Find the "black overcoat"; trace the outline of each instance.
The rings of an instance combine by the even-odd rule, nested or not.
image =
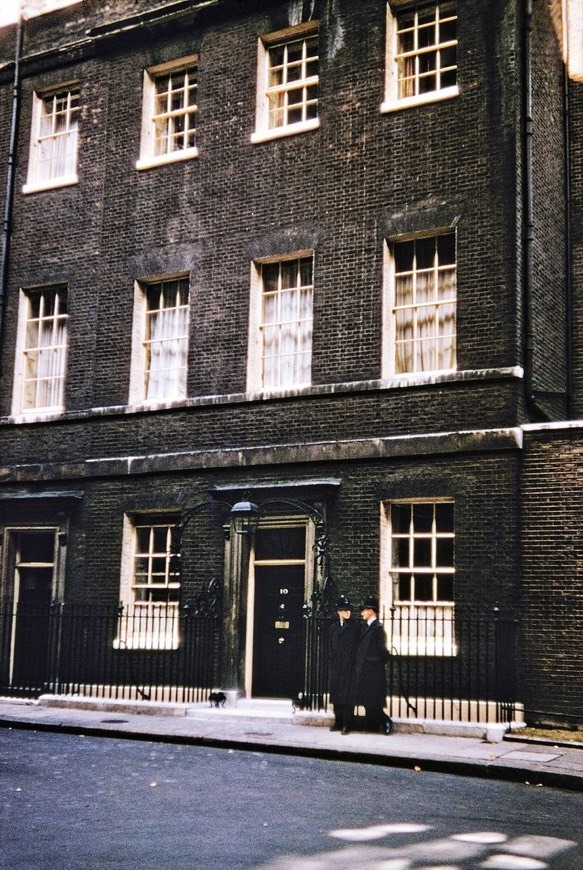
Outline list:
[[[350,703],[350,695],[355,658],[356,647],[359,637],[360,624],[353,618],[348,618],[341,627],[340,620],[335,621],[330,627],[329,642],[329,684],[330,700],[333,705],[344,705]]]
[[[353,702],[356,706],[361,706],[371,709],[381,709],[385,707],[387,694],[385,664],[388,658],[388,654],[386,646],[386,634],[383,627],[379,621],[375,620],[370,625],[364,624],[361,630],[360,638],[357,646],[354,671]]]

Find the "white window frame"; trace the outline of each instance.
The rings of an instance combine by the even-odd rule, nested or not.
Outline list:
[[[33,96],[33,105],[27,182],[22,186],[23,193],[28,193],[77,184],[78,180],[77,168],[78,150],[78,128],[80,112],[80,88],[78,82],[69,82],[50,89],[36,92]],[[51,164],[56,158],[57,143],[65,141],[67,153],[65,160],[66,170],[58,175],[56,171],[47,177],[41,177],[43,163],[43,149],[49,149],[51,156]],[[55,128],[58,115],[66,119],[66,128],[60,131]],[[66,100],[66,105],[63,111],[58,110],[56,101],[63,96]],[[43,129],[43,118],[50,120],[52,129],[49,133]],[[47,106],[52,102],[49,113],[44,111]]]
[[[66,285],[48,285],[41,287],[33,287],[20,290],[18,330],[16,348],[15,370],[12,405],[14,414],[33,415],[59,413],[64,410],[64,401],[68,351],[69,332],[68,328],[69,316],[67,312],[68,292]],[[58,400],[50,403],[39,403],[39,391],[42,381],[53,382],[52,396]],[[45,335],[50,331],[50,342],[46,344],[32,342],[33,332],[31,328],[34,323],[44,326]],[[50,314],[45,314],[45,299],[49,296],[55,298],[56,303],[55,310]],[[40,296],[39,317],[32,317],[32,296]],[[34,403],[27,398],[27,393],[30,389],[34,390],[35,398]],[[44,371],[39,371],[39,361],[42,357],[46,361],[40,367]],[[65,312],[62,311],[63,298],[65,302]],[[64,328],[64,340],[61,332]]]
[[[120,601],[123,606],[123,613],[118,622],[118,631],[113,643],[115,649],[156,650],[176,650],[180,643],[180,602],[181,580],[176,560],[177,553],[172,552],[177,539],[175,530],[180,518],[178,514],[160,514],[126,515],[124,519],[120,589]],[[150,543],[148,551],[138,552],[138,529],[150,529]],[[146,594],[161,590],[176,599],[165,603],[147,599]],[[135,582],[139,560],[147,560],[146,576],[151,579],[143,583]],[[164,551],[155,551],[154,528],[165,534],[166,544]],[[150,580],[159,573],[154,570],[154,560],[164,563],[163,582],[154,583]],[[138,601],[141,591],[145,592],[145,601]]]
[[[190,293],[188,273],[179,273],[175,275],[158,276],[135,282],[130,385],[129,404],[164,404],[185,399],[187,395],[189,328],[190,311],[189,306]],[[179,308],[183,315],[184,325],[182,333],[169,336],[160,336],[158,343],[162,344],[170,341],[178,345],[178,356],[185,362],[176,369],[179,374],[177,387],[174,393],[149,397],[149,375],[148,360],[152,360],[148,348],[157,340],[151,336],[148,326],[149,318],[152,311],[148,304],[148,292],[151,287],[178,282],[185,296],[185,301],[181,302]],[[170,307],[162,310],[171,311]]]
[[[256,260],[252,262],[248,351],[247,388],[251,391],[276,392],[311,386],[311,362],[313,346],[313,316],[315,263],[313,250],[303,250],[288,254]],[[298,285],[297,289],[300,290],[300,286],[310,287],[311,298],[310,303],[311,316],[309,320],[309,378],[292,382],[266,385],[264,375],[264,297],[263,266],[282,264],[311,258],[311,285]],[[281,329],[283,324],[280,320],[279,325]],[[302,276],[299,270],[298,277]],[[298,318],[297,323],[302,322]]]
[[[563,55],[570,77],[579,83],[583,78],[583,6],[579,0],[567,0],[562,4],[563,50]]]
[[[251,142],[256,143],[317,129],[320,125],[319,115],[311,118],[305,117],[309,105],[314,105],[319,109],[319,96],[314,100],[308,99],[305,89],[319,87],[320,69],[320,58],[319,53],[313,56],[307,56],[308,43],[318,42],[319,22],[315,21],[273,33],[259,38],[258,43],[256,126],[251,136]],[[281,47],[293,45],[302,42],[302,71],[306,74],[306,61],[317,62],[318,70],[316,75],[303,75],[291,83],[287,81],[277,86],[270,85],[270,51]],[[270,109],[270,98],[278,93],[283,94],[285,103],[287,93],[300,87],[305,90],[301,103],[295,104],[302,107],[302,120],[278,125],[272,125]],[[284,63],[282,68],[286,79],[289,67]]]
[[[392,237],[385,243],[384,251],[383,336],[382,361],[382,373],[384,379],[425,377],[430,375],[454,372],[457,368],[457,239],[455,230],[448,228],[428,232]],[[400,274],[396,271],[394,251],[396,245],[406,242],[422,242],[426,240],[435,240],[444,236],[452,236],[455,249],[455,263],[440,264],[436,253],[432,270],[414,268],[411,274],[414,284],[414,302],[409,305],[397,306],[397,280]],[[439,368],[423,368],[419,363],[419,356],[415,348],[413,355],[413,367],[402,372],[397,366],[397,347],[399,340],[397,332],[397,323],[398,311],[411,309],[414,324],[412,342],[416,348],[424,342],[433,342],[436,363],[438,358],[437,346],[440,339],[449,337],[453,344],[453,360],[450,366]],[[432,338],[421,336],[417,315],[420,309],[424,309],[435,307],[435,316],[432,322],[437,325]],[[435,295],[433,304],[428,299],[417,302],[417,282],[420,275],[427,275],[430,270],[433,274],[432,278]],[[454,305],[454,323],[453,332],[448,335],[439,335],[439,309]],[[453,293],[443,298],[439,298],[440,288],[440,275],[453,272]]]
[[[156,153],[159,139],[156,134],[156,124],[162,122],[172,125],[174,118],[187,118],[189,123],[194,120],[194,127],[190,126],[189,130],[195,130],[195,138],[198,134],[197,129],[198,102],[188,103],[176,108],[167,107],[167,111],[156,114],[156,85],[158,81],[182,74],[186,76],[195,75],[196,83],[184,83],[183,93],[185,97],[184,104],[188,100],[189,91],[193,89],[198,93],[198,55],[194,54],[171,62],[150,67],[144,71],[143,88],[143,104],[140,155],[135,167],[140,170],[175,162],[187,160],[198,157],[199,151],[195,144],[184,148],[170,148],[171,137],[168,141],[169,147],[164,153]]]
[[[416,94],[409,96],[399,97],[399,16],[412,11],[411,6],[393,10],[389,1],[387,5],[385,80],[385,98],[381,105],[381,112],[391,112],[441,100],[450,99],[459,95],[459,86],[457,80],[459,66],[456,59],[455,66],[446,68],[456,70],[456,84],[442,87],[439,81],[435,90],[419,93],[418,86],[420,79],[417,71],[414,77]],[[441,50],[451,48],[458,45],[457,33],[456,39],[440,42],[437,34],[435,43],[425,49],[416,48],[410,55],[417,68],[419,59],[423,53],[437,52],[439,57]],[[452,15],[447,17],[457,19],[457,4],[449,0],[445,2],[439,2],[422,6],[421,11],[434,7],[437,16],[440,11],[452,9]],[[436,78],[440,79],[441,71],[438,69]],[[416,26],[414,30],[416,40],[418,31]],[[413,7],[415,16],[417,16],[417,9]]]
[[[422,499],[396,499],[381,503],[381,598],[386,612],[391,612],[392,635],[389,640],[392,652],[400,655],[450,657],[457,655],[457,647],[455,635],[455,601],[438,598],[439,578],[451,578],[451,582],[455,584],[455,501],[449,498],[426,498]],[[393,532],[392,524],[392,506],[410,507],[412,516],[416,506],[433,506],[433,515],[431,531],[415,531],[412,518],[408,533]],[[416,575],[420,577],[430,577],[433,595],[431,600],[411,598],[406,600],[399,598],[400,575]],[[451,505],[454,515],[452,532],[437,529],[436,506],[445,504]],[[415,545],[416,541],[429,543],[431,552],[430,565],[415,565]],[[452,541],[452,565],[437,565],[438,541]],[[398,566],[395,547],[400,539],[408,543],[408,565]]]

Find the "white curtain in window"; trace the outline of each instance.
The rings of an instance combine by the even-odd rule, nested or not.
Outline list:
[[[52,323],[44,324],[40,331],[39,338],[37,382],[37,400],[36,407],[43,408],[63,406],[63,393],[66,347],[66,324],[61,320],[56,320]]]
[[[284,387],[309,383],[311,378],[312,316],[313,295],[311,259],[283,261],[278,268],[266,267],[263,277],[263,386],[268,387]]]
[[[456,269],[445,269],[440,271],[438,292],[440,299],[446,300],[439,306],[437,330],[438,335],[437,362],[437,368],[446,370],[454,369],[456,364],[455,353],[456,319]]]
[[[296,310],[298,293],[296,289],[282,290],[280,297],[280,320],[281,324],[280,341],[280,384],[285,387],[296,383],[296,357],[298,350],[298,326]]]
[[[188,309],[180,304],[180,298],[177,294],[175,307],[162,308],[148,313],[150,335],[148,344],[149,352],[149,366],[147,374],[146,400],[167,401],[184,397],[186,393],[186,385]]]
[[[40,154],[38,164],[39,180],[47,180],[69,176],[74,174],[76,170],[77,133],[76,129],[70,132],[39,141]]]
[[[74,174],[76,170],[77,140],[78,126],[78,94],[70,93],[49,98],[43,102],[38,144],[39,149],[38,162],[38,172],[39,180],[47,180],[68,176]]]
[[[412,306],[414,297],[414,281],[412,273],[401,276],[397,276],[395,288],[396,294],[396,358],[395,369],[397,373],[413,372],[414,368],[414,331],[413,310]]]
[[[299,320],[298,343],[299,347],[298,352],[298,381],[301,383],[310,383],[311,377],[312,325],[313,294],[311,288],[307,289],[303,288],[299,294]]]
[[[23,407],[27,409],[62,408],[64,397],[64,382],[67,346],[67,329],[66,300],[58,293],[54,294],[48,293],[31,302],[31,313],[27,324],[23,389]]]

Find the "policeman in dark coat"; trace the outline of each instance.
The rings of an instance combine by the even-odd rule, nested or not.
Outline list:
[[[352,610],[352,605],[346,596],[340,596],[336,602],[336,609],[338,617],[330,627],[329,642],[329,684],[330,700],[333,706],[335,720],[330,730],[348,733],[353,710],[351,702],[351,685],[354,666],[356,646],[358,641],[360,624],[351,618]]]
[[[353,700],[355,705],[365,707],[365,730],[376,733],[391,734],[392,722],[384,711],[387,692],[385,666],[388,657],[386,633],[378,620],[379,604],[375,598],[366,598],[361,607],[361,614],[363,621],[355,658]]]

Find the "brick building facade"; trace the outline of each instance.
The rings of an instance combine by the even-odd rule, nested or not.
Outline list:
[[[128,649],[173,650],[181,643],[174,616],[217,577],[223,603],[216,683],[249,695],[290,696],[302,683],[292,664],[294,623],[323,586],[352,596],[379,595],[385,613],[423,620],[424,632],[396,651],[409,658],[456,656],[454,640],[437,636],[442,616],[501,613],[519,624],[517,697],[529,717],[583,719],[580,556],[581,357],[583,101],[574,52],[565,64],[566,26],[576,29],[575,13],[547,0],[463,0],[434,3],[328,0],[172,2],[120,0],[105,9],[95,0],[84,1],[0,30],[0,157],[7,179],[1,308],[0,401],[0,494],[3,602],[123,605],[132,615],[123,642]],[[230,507],[242,500],[259,508],[259,527],[253,535],[237,535]],[[21,655],[16,630],[5,647],[5,681]]]

